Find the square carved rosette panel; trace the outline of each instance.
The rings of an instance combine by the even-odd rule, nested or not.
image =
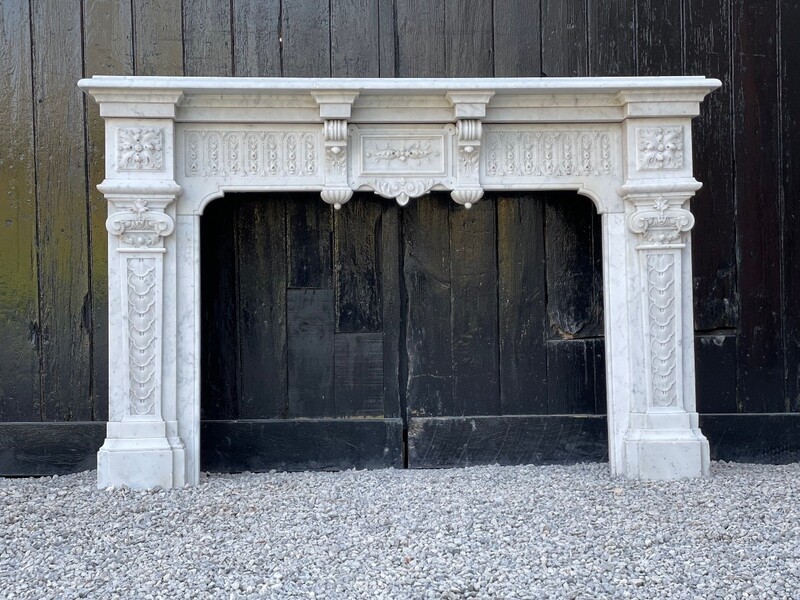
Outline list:
[[[98,456],[98,486],[171,487],[197,483],[199,474],[200,335],[199,220],[206,204],[228,192],[253,190],[318,191],[322,200],[344,211],[355,190],[369,190],[403,206],[432,190],[446,190],[466,211],[489,190],[571,189],[592,199],[602,216],[606,362],[610,468],[614,475],[650,479],[696,477],[708,474],[708,445],[698,427],[695,407],[690,232],[694,222],[687,203],[700,184],[692,176],[691,123],[704,97],[721,83],[704,77],[533,79],[322,79],[116,77],[101,76],[78,83],[99,105],[106,122],[106,178],[99,187],[109,203],[109,416],[107,439]]]

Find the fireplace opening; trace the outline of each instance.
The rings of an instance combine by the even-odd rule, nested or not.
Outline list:
[[[600,219],[591,200],[572,192],[490,192],[469,211],[454,203],[446,192],[434,192],[402,206],[369,193],[358,193],[339,211],[320,201],[318,193],[281,192],[277,193],[229,193],[206,206],[201,221],[201,469],[216,471],[251,471],[396,467],[427,468],[492,463],[544,463],[607,459],[605,360]]]

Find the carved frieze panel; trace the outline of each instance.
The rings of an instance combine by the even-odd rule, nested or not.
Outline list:
[[[546,178],[615,176],[618,171],[616,153],[615,131],[608,129],[577,130],[542,128],[511,129],[492,127],[487,127],[484,136],[482,155],[483,171],[488,178],[503,177],[539,177]]]
[[[135,127],[117,128],[116,165],[116,171],[163,171],[164,167],[163,151],[164,143],[164,128]]]
[[[684,142],[684,128],[679,126],[669,127],[650,127],[648,128],[636,127],[637,161],[637,169],[642,170],[680,169],[684,167],[684,158],[683,154]]]
[[[351,187],[356,188],[367,188],[384,197],[396,199],[401,206],[407,204],[410,198],[416,198],[434,189],[451,189],[455,180],[453,171],[455,164],[456,127],[451,124],[438,127],[422,127],[406,128],[376,127],[362,128],[351,125],[352,162]]]
[[[301,178],[318,176],[321,168],[321,130],[317,128],[294,128],[285,130],[231,129],[189,129],[184,132],[185,172],[186,177],[220,177],[253,178],[278,177],[283,178]]]

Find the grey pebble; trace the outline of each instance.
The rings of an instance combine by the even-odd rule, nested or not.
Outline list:
[[[389,470],[328,473],[205,474],[197,488],[143,492],[120,486],[113,490],[97,491],[94,472],[40,479],[0,479],[0,598],[318,598],[322,599],[497,598],[800,598],[800,464],[779,466],[712,463],[712,478],[660,483],[612,479],[605,464],[562,466],[477,467],[455,470],[421,471]]]

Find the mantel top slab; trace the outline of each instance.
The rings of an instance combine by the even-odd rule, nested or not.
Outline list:
[[[243,77],[153,77],[131,76],[95,76],[80,81],[79,86],[91,93],[110,90],[145,91],[179,91],[186,95],[219,94],[303,93],[324,90],[353,90],[366,95],[399,94],[420,94],[455,91],[490,90],[497,94],[556,95],[583,94],[617,94],[623,92],[678,92],[694,98],[698,93],[704,95],[721,85],[720,81],[699,76],[653,77],[595,77],[561,78],[269,78]]]
[[[703,77],[502,78],[266,78],[95,76],[78,84],[101,105],[101,115],[108,117],[168,117],[177,121],[238,122],[312,122],[341,115],[353,122],[444,122],[459,118],[481,117],[486,122],[618,122],[629,117],[693,117],[699,113],[699,104],[708,93],[721,85],[720,81]]]

